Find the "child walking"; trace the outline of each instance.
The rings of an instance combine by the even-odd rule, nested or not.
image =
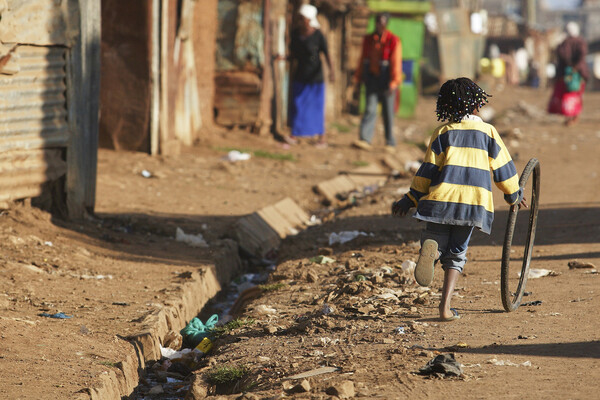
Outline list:
[[[421,286],[428,286],[433,280],[435,262],[439,259],[445,274],[439,310],[440,320],[449,321],[460,318],[458,312],[449,306],[457,279],[467,262],[466,253],[474,226],[486,233],[490,234],[494,213],[490,169],[496,186],[504,193],[504,200],[511,205],[518,204],[523,207],[527,207],[523,194],[523,188],[519,188],[517,171],[509,153],[497,131],[493,126],[484,122],[477,116],[478,110],[486,104],[490,96],[469,78],[459,78],[447,81],[440,89],[436,109],[438,121],[446,122],[435,130],[425,154],[424,161],[413,179],[409,192],[392,206],[392,215],[405,216],[411,207],[418,207],[414,217],[427,223],[421,235],[421,251],[415,270],[415,279]]]

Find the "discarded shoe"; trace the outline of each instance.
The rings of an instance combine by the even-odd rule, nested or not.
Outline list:
[[[415,278],[418,284],[422,286],[429,286],[433,280],[434,272],[434,264],[438,256],[438,246],[437,242],[431,239],[426,239],[423,243],[415,270]]]

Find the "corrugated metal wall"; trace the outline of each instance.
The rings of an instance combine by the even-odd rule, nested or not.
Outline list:
[[[61,46],[16,46],[10,54],[10,59],[0,75],[0,201],[4,201],[30,197],[41,194],[43,183],[56,179],[65,174],[66,164],[62,156],[62,151],[69,143],[69,129],[67,123],[65,71],[66,59],[66,48]]]

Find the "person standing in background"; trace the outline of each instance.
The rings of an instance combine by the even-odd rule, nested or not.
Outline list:
[[[325,106],[325,89],[324,76],[321,58],[322,53],[327,63],[330,81],[335,81],[334,73],[328,51],[326,39],[319,29],[320,25],[317,19],[317,8],[311,5],[305,4],[300,7],[299,12],[301,22],[300,27],[291,33],[290,58],[292,62],[292,73],[290,123],[292,136],[286,140],[290,144],[296,144],[298,138],[313,137],[317,136],[316,148],[323,148],[327,146],[324,136],[325,132],[324,110]]]
[[[364,82],[366,89],[366,108],[360,126],[359,140],[353,142],[354,146],[366,150],[370,150],[375,126],[378,102],[382,104],[382,113],[384,124],[386,143],[386,151],[394,153],[396,144],[393,132],[393,124],[395,111],[399,102],[399,93],[398,89],[402,78],[402,45],[400,39],[389,31],[387,27],[390,17],[389,13],[381,13],[376,16],[376,25],[375,32],[364,37],[359,64],[354,77],[354,81],[357,86]]]
[[[571,125],[577,121],[579,115],[582,110],[582,95],[585,88],[585,83],[589,78],[589,73],[585,59],[588,50],[586,42],[580,36],[580,28],[578,24],[574,22],[569,22],[565,28],[568,37],[559,45],[556,51],[557,61],[557,72],[552,96],[548,108],[548,113],[561,114],[566,116],[565,125]]]

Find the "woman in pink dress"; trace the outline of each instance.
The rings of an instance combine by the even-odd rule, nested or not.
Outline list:
[[[585,59],[587,52],[587,45],[583,38],[580,37],[580,29],[578,24],[574,22],[569,22],[566,26],[567,38],[557,47],[557,73],[553,93],[548,108],[548,112],[566,116],[565,124],[570,125],[576,122],[582,109],[582,95],[585,88],[585,82],[589,77],[589,73]],[[574,80],[574,84],[567,85],[566,80]]]

